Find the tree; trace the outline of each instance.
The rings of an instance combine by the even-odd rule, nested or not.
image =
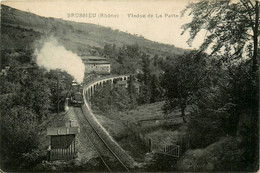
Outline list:
[[[232,54],[232,59],[236,59],[241,58],[244,51],[250,51],[251,48],[254,47],[254,56],[249,58],[253,59],[253,67],[256,71],[257,59],[257,49],[258,26],[258,20],[259,16],[258,12],[259,8],[257,0],[255,5],[249,0],[240,0],[240,2],[234,3],[230,1],[222,1],[213,0],[209,1],[200,1],[197,3],[190,3],[182,13],[184,15],[186,11],[190,10],[189,15],[193,15],[193,18],[191,22],[183,25],[183,33],[189,29],[190,35],[189,41],[187,41],[190,45],[194,39],[201,30],[207,30],[207,37],[204,41],[202,45],[200,46],[200,50],[206,50],[210,45],[212,49],[212,54],[219,52],[223,47],[226,53]]]
[[[258,39],[259,35],[259,4],[258,0],[253,1],[247,0],[241,0],[237,2],[212,0],[210,1],[201,1],[189,4],[183,12],[190,11],[189,15],[193,15],[192,21],[183,26],[183,33],[189,29],[190,37],[187,43],[191,44],[194,39],[201,30],[206,30],[207,33],[203,43],[200,47],[201,52],[205,50],[210,46],[212,50],[211,55],[224,52],[224,56],[222,56],[221,61],[233,65],[235,64],[231,62],[241,63],[241,60],[245,59],[247,65],[251,65],[251,71],[248,76],[250,78],[249,83],[241,83],[238,85],[243,85],[247,88],[250,88],[248,95],[250,96],[250,110],[248,113],[251,119],[251,125],[250,138],[251,143],[247,145],[250,146],[251,156],[249,157],[251,165],[258,160],[258,139],[258,122],[259,92],[258,88],[259,84],[258,69],[259,53],[258,55],[259,47]],[[253,48],[253,54],[251,53]]]
[[[141,84],[140,91],[139,102],[143,104],[148,103],[153,103],[160,100],[162,97],[162,89],[160,83],[160,79],[162,72],[160,65],[159,67],[159,62],[157,54],[155,57],[151,58],[149,55],[143,54],[142,57],[142,69],[141,67],[142,72],[138,74],[137,78]]]
[[[97,108],[101,111],[103,112],[107,112],[111,109],[112,105],[111,98],[111,92],[112,86],[109,82],[108,84],[106,84],[102,87],[101,88],[97,88],[97,90],[95,92],[93,97],[91,97],[91,102],[94,108],[96,107]]]
[[[105,44],[104,47],[103,53],[106,57],[106,55],[109,56],[109,57],[114,59],[117,53],[118,53],[116,47],[116,45],[114,44]]]
[[[212,50],[211,55],[224,50],[224,56],[221,57],[224,62],[229,62],[235,60],[239,60],[243,59],[243,55],[247,54],[246,59],[251,65],[251,80],[250,84],[252,88],[250,93],[252,100],[251,109],[256,121],[256,119],[259,95],[258,90],[259,83],[258,78],[258,70],[257,65],[259,57],[258,53],[259,19],[259,2],[257,1],[254,3],[249,0],[241,0],[238,2],[233,3],[230,1],[221,1],[213,0],[209,1],[201,1],[197,3],[190,3],[183,12],[184,15],[186,11],[190,10],[189,15],[193,15],[193,18],[191,22],[183,25],[183,33],[189,29],[190,37],[188,41],[190,45],[198,33],[202,30],[207,30],[207,36],[200,48],[201,51],[205,51],[210,46]],[[253,47],[253,56],[251,53]]]
[[[113,65],[112,67],[113,73],[114,71],[118,74],[127,74],[131,73],[131,74],[135,73],[138,68],[139,68],[140,60],[141,55],[139,46],[136,44],[132,45],[125,45],[120,48],[119,49],[117,56],[117,60],[116,63],[119,63],[117,69],[115,69]]]
[[[98,88],[95,92],[93,97],[91,98],[91,102],[94,108],[95,109],[101,111],[107,115],[112,115],[114,112],[119,111],[124,111],[132,107],[132,103],[128,93],[127,89],[122,87],[112,86],[113,85],[109,83],[107,84],[106,84],[102,87]]]
[[[137,92],[135,86],[134,80],[135,80],[133,76],[130,76],[130,80],[128,82],[128,86],[127,88],[130,100],[132,106],[135,107],[137,106]]]
[[[150,103],[151,101],[152,92],[151,87],[151,80],[152,68],[151,63],[150,56],[143,54],[142,57],[142,73],[139,73],[137,77],[141,84],[140,90],[139,103],[144,104]]]
[[[150,102],[153,103],[161,100],[162,98],[162,92],[163,94],[162,88],[160,84],[159,75],[157,74],[152,74],[151,77],[151,97]]]
[[[35,112],[38,118],[38,120],[41,120],[43,116],[47,115],[49,111],[51,103],[51,92],[48,86],[45,78],[43,72],[36,70],[31,70],[33,71],[27,73],[27,75],[24,79],[23,81],[23,85],[18,93],[17,93],[15,101],[17,106],[18,105],[23,106]]]
[[[36,115],[25,107],[18,106],[8,110],[9,111],[1,111],[1,158],[3,165],[5,168],[9,167],[15,169],[14,171],[18,170],[25,167],[32,166],[26,159],[25,155],[29,155],[33,153],[38,147],[38,133],[37,128],[38,124],[37,122]]]
[[[57,112],[58,108],[58,94],[59,96],[59,100],[60,110],[62,111],[64,107],[60,105],[64,105],[66,97],[68,93],[71,88],[71,84],[73,80],[73,77],[65,72],[62,72],[58,70],[51,70],[51,71],[46,73],[45,76],[45,77],[49,79],[44,83],[47,83],[48,87],[50,90],[51,94],[50,99],[51,97],[51,110],[54,110],[52,111]]]
[[[180,108],[184,123],[186,122],[185,117],[185,110],[189,104],[190,104],[194,101],[194,97],[197,91],[203,87],[206,83],[206,61],[205,59],[206,55],[201,53],[194,52],[190,52],[183,55],[177,58],[175,62],[173,62],[166,67],[165,72],[162,78],[162,86],[165,90],[165,94],[166,102],[163,107],[165,112],[171,111],[176,108]]]
[[[41,148],[39,144],[39,133],[43,130],[37,127],[40,125],[46,126],[45,119],[49,120],[51,114],[50,110],[51,106],[57,103],[57,79],[60,78],[60,100],[65,100],[65,96],[68,90],[71,85],[72,77],[64,72],[54,71],[46,72],[45,70],[36,68],[30,64],[26,63],[22,63],[18,61],[19,57],[18,55],[16,59],[8,59],[10,68],[5,76],[0,77],[1,82],[0,87],[0,105],[1,127],[0,126],[1,134],[1,149],[0,153],[1,161],[1,168],[10,171],[29,171],[43,159],[40,153]],[[44,115],[46,118],[42,119]]]

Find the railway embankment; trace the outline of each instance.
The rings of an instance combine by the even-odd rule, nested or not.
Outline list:
[[[89,103],[84,103],[86,104],[82,106],[82,109],[85,115],[88,116],[89,121],[90,121],[96,130],[105,142],[113,151],[126,166],[130,168],[133,168],[139,165],[135,162],[133,158],[129,155],[127,153],[113,138],[106,130],[98,120],[93,113],[91,109],[88,104]]]

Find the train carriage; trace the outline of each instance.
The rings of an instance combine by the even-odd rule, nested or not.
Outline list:
[[[82,92],[82,85],[79,84],[75,81],[72,82],[72,86],[71,93],[70,102],[72,106],[81,106],[84,102]]]

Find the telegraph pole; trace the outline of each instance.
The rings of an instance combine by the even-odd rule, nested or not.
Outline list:
[[[58,117],[59,115],[59,74],[58,77],[57,84],[57,88],[58,100]]]

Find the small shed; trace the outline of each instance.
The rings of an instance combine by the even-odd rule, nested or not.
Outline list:
[[[77,133],[78,135],[79,131],[79,127],[61,127],[57,128],[48,128],[47,131],[47,135],[51,137],[50,143],[51,148],[50,155],[50,160],[60,160],[69,159],[73,158],[76,154],[75,139]]]

